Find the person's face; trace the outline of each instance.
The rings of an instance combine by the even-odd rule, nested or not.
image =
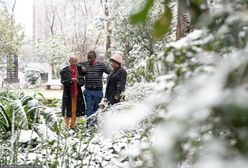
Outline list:
[[[119,64],[112,60],[111,61],[111,67],[114,69],[118,68]]]
[[[93,64],[96,59],[97,58],[91,55],[88,55],[88,62],[91,64]]]
[[[72,66],[76,66],[78,61],[78,59],[73,57],[72,56],[69,60],[70,65]]]

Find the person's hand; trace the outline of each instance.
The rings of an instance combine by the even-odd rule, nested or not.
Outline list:
[[[86,71],[86,67],[82,66],[81,65],[81,69],[84,73]]]
[[[119,100],[120,96],[115,96],[114,98],[115,100]]]
[[[77,83],[78,83],[78,79],[76,78],[72,78],[72,82]]]

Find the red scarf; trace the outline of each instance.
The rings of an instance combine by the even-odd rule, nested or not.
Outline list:
[[[75,83],[73,82],[71,86],[72,95],[75,96],[79,95],[78,94],[78,90],[77,83]],[[77,78],[77,67],[75,66],[70,66],[69,69],[72,75],[72,78]]]

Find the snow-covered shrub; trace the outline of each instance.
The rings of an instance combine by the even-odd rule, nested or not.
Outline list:
[[[58,139],[57,133],[61,131],[61,127],[59,124],[54,112],[48,107],[43,106],[38,100],[33,97],[22,94],[18,94],[11,92],[5,92],[0,94],[2,96],[4,95],[5,98],[0,100],[1,107],[0,118],[0,123],[1,139],[0,143],[1,147],[0,153],[1,157],[0,163],[5,165],[10,164],[24,164],[24,159],[26,164],[34,163],[39,163],[35,161],[36,159],[35,150],[39,148],[41,142],[47,144]],[[23,149],[27,150],[27,153],[23,152]],[[14,151],[10,153],[8,151]],[[25,129],[26,131],[22,130]]]
[[[163,65],[157,56],[153,55],[149,57],[146,57],[144,61],[137,66],[129,70],[128,71],[128,80],[127,78],[128,84],[133,85],[134,83],[141,82],[150,82],[154,81],[157,77],[163,74],[165,74],[164,68],[162,67]]]
[[[140,62],[146,58],[159,53],[165,45],[166,38],[159,41],[156,41],[152,35],[152,31],[153,23],[164,10],[163,6],[163,2],[159,0],[154,2],[153,12],[149,13],[149,17],[151,21],[148,25],[143,25],[133,26],[130,22],[130,13],[134,13],[135,11],[139,10],[138,6],[144,6],[144,1],[131,1],[129,0],[124,3],[120,1],[111,1],[110,7],[111,27],[111,53],[118,51],[123,52],[125,64],[128,68],[132,68],[140,65]]]
[[[38,86],[40,84],[41,80],[41,75],[40,77],[41,72],[40,70],[31,68],[26,68],[25,71],[25,81],[26,87],[34,86]]]
[[[247,69],[248,60],[247,29],[247,12],[247,1],[217,1],[222,5],[218,7],[217,15],[213,12],[213,17],[209,17],[204,19],[211,19],[205,24],[209,25],[208,29],[197,30],[186,37],[174,43],[167,44],[163,53],[162,59],[166,68],[168,75],[160,77],[157,81],[160,87],[155,88],[159,90],[143,103],[133,108],[116,112],[116,114],[106,116],[106,126],[104,130],[109,135],[113,135],[113,131],[118,134],[119,130],[136,130],[136,125],[150,118],[154,124],[151,128],[149,124],[143,126],[144,130],[149,129],[147,137],[149,137],[151,149],[150,153],[155,160],[152,167],[181,167],[185,166],[189,167],[200,168],[247,167],[247,138],[248,134],[247,115],[247,78],[248,74]],[[136,162],[131,159],[129,159],[127,165],[131,167],[138,167]],[[231,24],[230,20],[234,21],[237,25]],[[128,158],[132,159],[132,154],[128,154]],[[142,141],[140,140],[137,146],[141,146]],[[238,38],[240,34],[244,38]]]
[[[85,133],[82,124],[79,130],[66,132],[61,131],[52,141],[44,141],[36,147],[22,153],[29,157],[17,156],[18,163],[25,162],[29,164],[41,164],[47,167],[149,167],[172,168],[176,167],[205,168],[231,168],[236,167],[247,168],[248,145],[247,140],[248,136],[247,107],[248,49],[246,32],[241,30],[243,38],[239,39],[230,32],[222,31],[217,25],[216,29],[209,29],[197,30],[177,42],[167,44],[163,52],[159,54],[156,61],[164,63],[162,72],[166,72],[166,75],[159,76],[149,88],[151,95],[140,103],[133,100],[141,100],[147,92],[145,83],[135,84],[129,94],[127,94],[127,102],[116,104],[103,112],[107,115],[102,120],[98,120],[104,131],[96,134]],[[232,2],[226,1],[220,11],[227,11],[229,19],[236,14],[247,16],[246,11],[241,10],[245,5],[247,8],[247,1],[243,1],[241,8],[226,6]],[[0,151],[11,155],[9,148],[5,145]],[[147,69],[154,69],[153,61]],[[221,40],[229,38],[227,45]],[[145,73],[145,63],[143,68],[141,73]],[[218,23],[217,19],[211,21]],[[245,31],[245,26],[240,27]],[[132,94],[133,98],[128,97]]]

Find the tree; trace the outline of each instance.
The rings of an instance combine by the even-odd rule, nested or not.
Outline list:
[[[63,40],[66,46],[67,45],[73,44],[72,52],[79,52],[81,59],[86,59],[85,56],[88,50],[92,50],[100,48],[102,50],[104,43],[104,38],[105,34],[104,31],[103,18],[102,20],[103,14],[101,13],[97,13],[94,11],[99,11],[100,7],[100,2],[96,0],[90,1],[72,0],[74,1],[68,0],[55,1],[47,0],[42,0],[42,4],[44,5],[44,9],[40,7],[46,14],[46,21],[44,29],[49,28],[49,35],[60,36]],[[48,37],[48,34],[44,35]]]
[[[109,0],[101,0],[102,7],[104,12],[105,23],[106,37],[105,55],[105,57],[109,58],[110,56],[111,51],[110,53],[111,42],[111,37],[112,31],[111,26],[110,13],[109,15],[110,9]]]
[[[201,15],[201,16],[205,15],[205,17],[209,17],[209,9],[208,4],[211,3],[207,0],[204,0],[200,2],[196,2],[191,0],[177,0],[177,8],[178,6],[177,13],[177,20],[176,39],[178,40],[186,35],[191,31],[192,31],[194,27],[193,26],[197,21],[197,17]],[[204,7],[200,8],[199,3]]]
[[[129,68],[136,66],[145,59],[146,56],[150,56],[156,53],[163,48],[164,42],[168,39],[164,38],[160,39],[160,41],[156,41],[153,35],[153,24],[156,20],[159,15],[164,12],[164,7],[162,1],[158,1],[154,2],[153,12],[148,14],[151,21],[147,25],[143,25],[139,22],[137,26],[133,26],[130,22],[130,13],[138,11],[140,6],[146,6],[152,3],[144,3],[140,1],[139,2],[135,1],[113,1],[109,2],[109,7],[108,5],[109,12],[109,16],[111,19],[111,48],[110,52],[112,53],[117,51],[121,51],[124,57],[125,65]],[[135,19],[131,19],[132,22],[135,22]]]
[[[58,78],[59,76],[59,72],[62,67],[66,65],[67,61],[67,56],[72,50],[73,45],[65,45],[65,43],[61,37],[59,36],[49,36],[51,37],[47,37],[44,39],[39,41],[36,46],[37,50],[38,57],[40,62],[42,62],[50,64],[52,69],[52,77],[54,78]]]
[[[184,36],[188,33],[189,33],[189,32],[191,28],[190,18],[190,14],[188,10],[190,5],[190,1],[178,0],[177,3],[178,8],[177,11],[177,21],[176,38],[177,40]]]
[[[247,95],[246,88],[248,76],[248,49],[247,12],[248,4],[247,0],[233,1],[229,0],[225,0],[216,2],[217,9],[213,8],[213,12],[206,18],[206,5],[205,1],[190,1],[191,5],[186,8],[191,12],[191,25],[198,28],[176,42],[169,43],[164,49],[159,57],[167,71],[167,75],[157,79],[161,88],[155,96],[142,104],[143,109],[150,109],[142,112],[135,108],[130,113],[130,120],[137,114],[144,113],[144,117],[140,119],[141,123],[145,122],[145,131],[151,139],[152,144],[148,150],[152,153],[154,159],[153,167],[186,167],[203,167],[240,167],[245,168],[248,163],[246,159],[248,154],[248,145],[247,141],[248,135]],[[166,34],[168,29],[167,24],[158,21],[158,27],[154,26],[156,34],[160,37]],[[148,9],[142,11],[133,16],[140,16],[137,21],[144,21]],[[170,20],[170,15],[164,15],[164,21]],[[170,1],[165,1],[164,5],[167,6]],[[117,118],[116,116],[107,119],[107,121],[111,123],[108,119]],[[146,105],[147,103],[153,104],[152,107]],[[143,140],[136,147],[142,144]],[[116,127],[111,124],[112,128]]]
[[[21,26],[15,23],[14,16],[14,12],[16,1],[17,0],[15,0],[10,13],[10,10],[5,5],[1,8],[0,9],[0,54],[4,59],[8,60],[7,63],[7,70],[11,72],[13,67],[12,66],[14,58],[13,57],[18,55],[18,51],[21,46],[21,41],[23,40],[24,36],[23,30]],[[9,80],[8,82],[11,82],[13,77],[12,78],[12,73],[10,73]]]

